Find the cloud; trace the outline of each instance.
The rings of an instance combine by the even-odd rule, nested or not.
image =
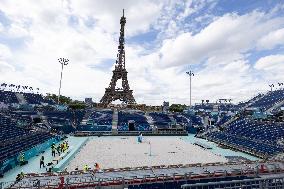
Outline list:
[[[259,70],[269,71],[273,71],[282,72],[284,71],[284,55],[279,55],[279,54],[277,55],[272,55],[266,56],[261,58],[256,62],[254,67]]]
[[[284,24],[283,18],[279,18],[267,20],[266,15],[261,12],[253,12],[244,15],[230,14],[223,15],[208,25],[198,33],[194,35],[188,32],[180,34],[176,38],[165,40],[160,51],[161,60],[160,62],[162,67],[172,66],[176,66],[188,64],[197,64],[211,56],[214,56],[220,54],[225,55],[228,53],[243,53],[255,47],[255,42],[261,37],[274,28],[279,27]]]
[[[283,75],[284,70],[284,55],[282,54],[276,54],[274,55],[270,55],[262,57],[255,63],[254,67],[259,73],[263,79],[263,80],[266,85],[270,83],[284,82],[284,73]]]
[[[161,8],[160,1],[152,1],[144,0],[146,1],[141,1],[123,0],[125,1],[109,0],[104,1],[96,0],[92,1],[86,0],[81,1],[70,1],[70,7],[73,13],[85,19],[91,17],[96,21],[96,26],[107,32],[112,33],[118,33],[119,24],[118,20],[119,20],[122,14],[122,9],[125,9],[125,13],[127,20],[127,27],[126,32],[128,36],[130,36],[147,31],[159,16]],[[143,14],[140,13],[143,9]]]
[[[257,46],[261,49],[271,49],[277,45],[284,45],[284,28],[282,28],[271,32],[264,36],[260,39],[259,38],[258,44]]]
[[[0,60],[0,71],[1,75],[8,72],[13,72],[15,70],[11,65],[6,62]]]
[[[12,55],[11,51],[10,51],[9,47],[5,46],[7,45],[0,44],[0,60],[5,60],[11,57]]]

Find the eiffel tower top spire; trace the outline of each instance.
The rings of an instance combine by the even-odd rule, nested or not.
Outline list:
[[[124,8],[123,10],[123,14],[120,20],[120,26],[121,24],[120,33],[119,42],[117,58],[116,63],[115,70],[121,70],[125,69],[125,50],[124,43],[125,45],[124,33],[124,29],[126,22],[126,17],[124,15]]]

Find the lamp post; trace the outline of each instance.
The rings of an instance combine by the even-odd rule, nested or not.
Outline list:
[[[61,72],[60,83],[59,90],[58,101],[58,105],[60,103],[60,99],[61,85],[62,81],[63,69],[64,66],[68,65],[69,59],[63,58],[59,58],[58,60],[62,67]]]
[[[188,72],[185,73],[188,74],[190,78],[190,108],[191,106],[191,77],[195,75],[194,74],[191,70]]]
[[[272,89],[270,90],[273,91],[274,84],[272,84],[268,86]]]

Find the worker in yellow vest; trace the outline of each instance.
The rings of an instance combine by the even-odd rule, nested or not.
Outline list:
[[[89,171],[87,170],[89,169],[87,163],[85,166],[84,164],[83,171],[85,172]]]
[[[67,145],[65,141],[64,143],[64,152],[68,151],[67,150]]]
[[[23,179],[24,177],[24,172],[22,170],[16,177],[16,181],[19,181]]]
[[[23,151],[20,155],[19,160],[20,165],[24,165],[25,163],[25,155]]]

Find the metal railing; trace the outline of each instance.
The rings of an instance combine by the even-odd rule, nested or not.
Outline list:
[[[235,162],[231,162],[229,163],[218,163],[175,165],[164,165],[148,167],[149,166],[132,168],[108,169],[104,169],[103,172],[98,172],[93,170],[85,171],[60,172],[56,173],[26,174],[22,180],[14,182],[0,182],[0,189],[9,188],[13,189],[20,188],[54,188],[58,187],[71,188],[90,188],[94,187],[98,188],[122,186],[159,183],[174,182],[183,182],[182,188],[187,188],[191,189],[200,188],[204,189],[215,188],[225,188],[229,189],[250,188],[271,189],[284,188],[284,175],[283,162],[247,162],[241,163],[247,165],[243,170],[240,166],[240,169],[237,168],[239,164]],[[214,169],[211,171],[207,171],[207,166],[210,167],[214,166],[221,168],[218,170]],[[221,181],[215,182],[216,178],[222,178],[226,181]],[[177,171],[184,168],[186,168],[182,171]],[[193,171],[195,167],[198,171]],[[165,170],[169,173],[164,174]],[[196,184],[184,184],[187,183],[194,183]],[[261,176],[266,178],[260,178]],[[228,181],[229,178],[232,181]]]
[[[246,179],[242,180],[222,181],[216,182],[202,183],[190,184],[186,184],[181,186],[182,189],[201,189],[199,188],[206,189],[212,189],[212,188],[216,189],[220,188],[229,189],[245,189],[249,188],[254,189],[283,189],[284,187],[284,176],[280,176],[282,177],[264,178]]]

